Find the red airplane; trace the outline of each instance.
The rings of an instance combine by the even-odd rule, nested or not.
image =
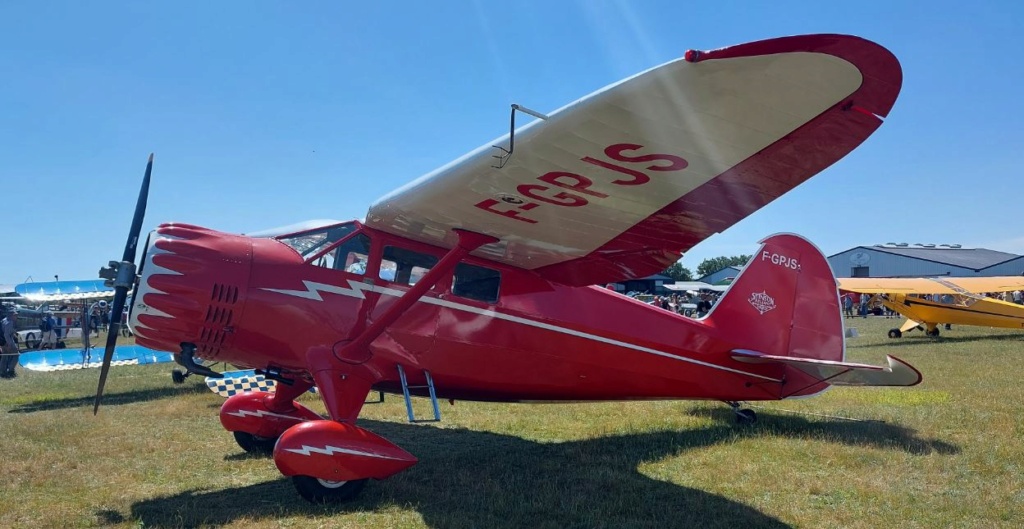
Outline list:
[[[129,319],[140,345],[171,352],[188,370],[214,377],[195,358],[253,368],[279,383],[275,393],[241,393],[222,405],[220,421],[246,451],[271,451],[276,465],[309,501],[337,501],[355,497],[369,478],[383,479],[416,463],[415,456],[356,424],[369,391],[402,393],[414,421],[409,395],[429,397],[439,420],[438,399],[514,402],[655,399],[716,399],[731,404],[741,422],[756,419],[740,402],[815,395],[834,385],[914,385],[922,379],[916,370],[894,357],[883,367],[845,362],[843,327],[835,279],[821,251],[797,235],[771,235],[707,317],[692,319],[642,303],[595,285],[660,272],[700,241],[727,228],[846,155],[878,128],[898,96],[902,78],[898,60],[880,45],[849,35],[810,35],[767,40],[710,51],[688,51],[684,57],[609,86],[548,115],[513,106],[511,131],[497,147],[485,146],[377,201],[364,220],[322,225],[272,237],[234,235],[187,224],[163,224],[149,237],[137,274],[133,263],[152,170],[151,155],[124,257],[102,273],[117,289],[113,312],[119,313],[129,290],[136,289]],[[315,385],[330,417],[323,417],[294,400]],[[515,112],[525,112],[539,119],[516,130]],[[109,366],[109,348],[95,401],[98,408]]]

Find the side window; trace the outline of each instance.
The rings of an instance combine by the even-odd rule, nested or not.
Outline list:
[[[328,268],[344,270],[351,273],[360,274],[365,273],[371,240],[366,234],[359,233],[326,254],[317,259],[316,265]]]
[[[385,246],[378,276],[382,279],[404,285],[414,285],[420,279],[438,262],[438,258],[431,255],[393,246]]]
[[[457,296],[492,303],[498,300],[501,275],[497,270],[460,262],[455,269],[452,287],[452,293]]]

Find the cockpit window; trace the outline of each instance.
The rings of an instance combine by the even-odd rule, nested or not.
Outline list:
[[[379,272],[379,278],[403,285],[413,285],[427,273],[438,261],[437,257],[403,248],[391,246],[385,246]]]
[[[281,237],[277,239],[295,250],[302,256],[304,260],[356,230],[356,223],[347,223]]]

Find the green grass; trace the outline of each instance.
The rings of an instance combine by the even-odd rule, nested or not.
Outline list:
[[[195,378],[181,386],[172,386],[167,365],[114,368],[99,416],[91,415],[98,370],[45,374],[22,371],[16,380],[0,380],[0,527],[433,527],[437,528],[692,527],[1024,527],[1024,425],[1020,417],[1023,333],[979,328],[955,328],[936,341],[912,332],[900,341],[883,336],[895,319],[847,319],[861,334],[847,343],[849,360],[881,364],[886,353],[900,356],[922,371],[926,380],[915,388],[834,388],[817,398],[755,404],[760,421],[752,427],[736,427],[727,406],[716,403],[674,401],[548,405],[507,405],[461,402],[441,407],[444,421],[438,425],[406,424],[404,406],[397,396],[363,409],[361,424],[415,454],[421,461],[410,469],[384,481],[371,481],[357,501],[340,506],[312,506],[301,499],[268,458],[246,456],[217,421],[220,400]],[[303,401],[322,412],[314,396]]]

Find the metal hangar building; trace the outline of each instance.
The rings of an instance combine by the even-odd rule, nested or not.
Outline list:
[[[1020,275],[1024,274],[1024,256],[981,248],[964,248],[958,244],[887,243],[870,246],[858,246],[828,257],[829,262],[836,277],[984,277]]]

